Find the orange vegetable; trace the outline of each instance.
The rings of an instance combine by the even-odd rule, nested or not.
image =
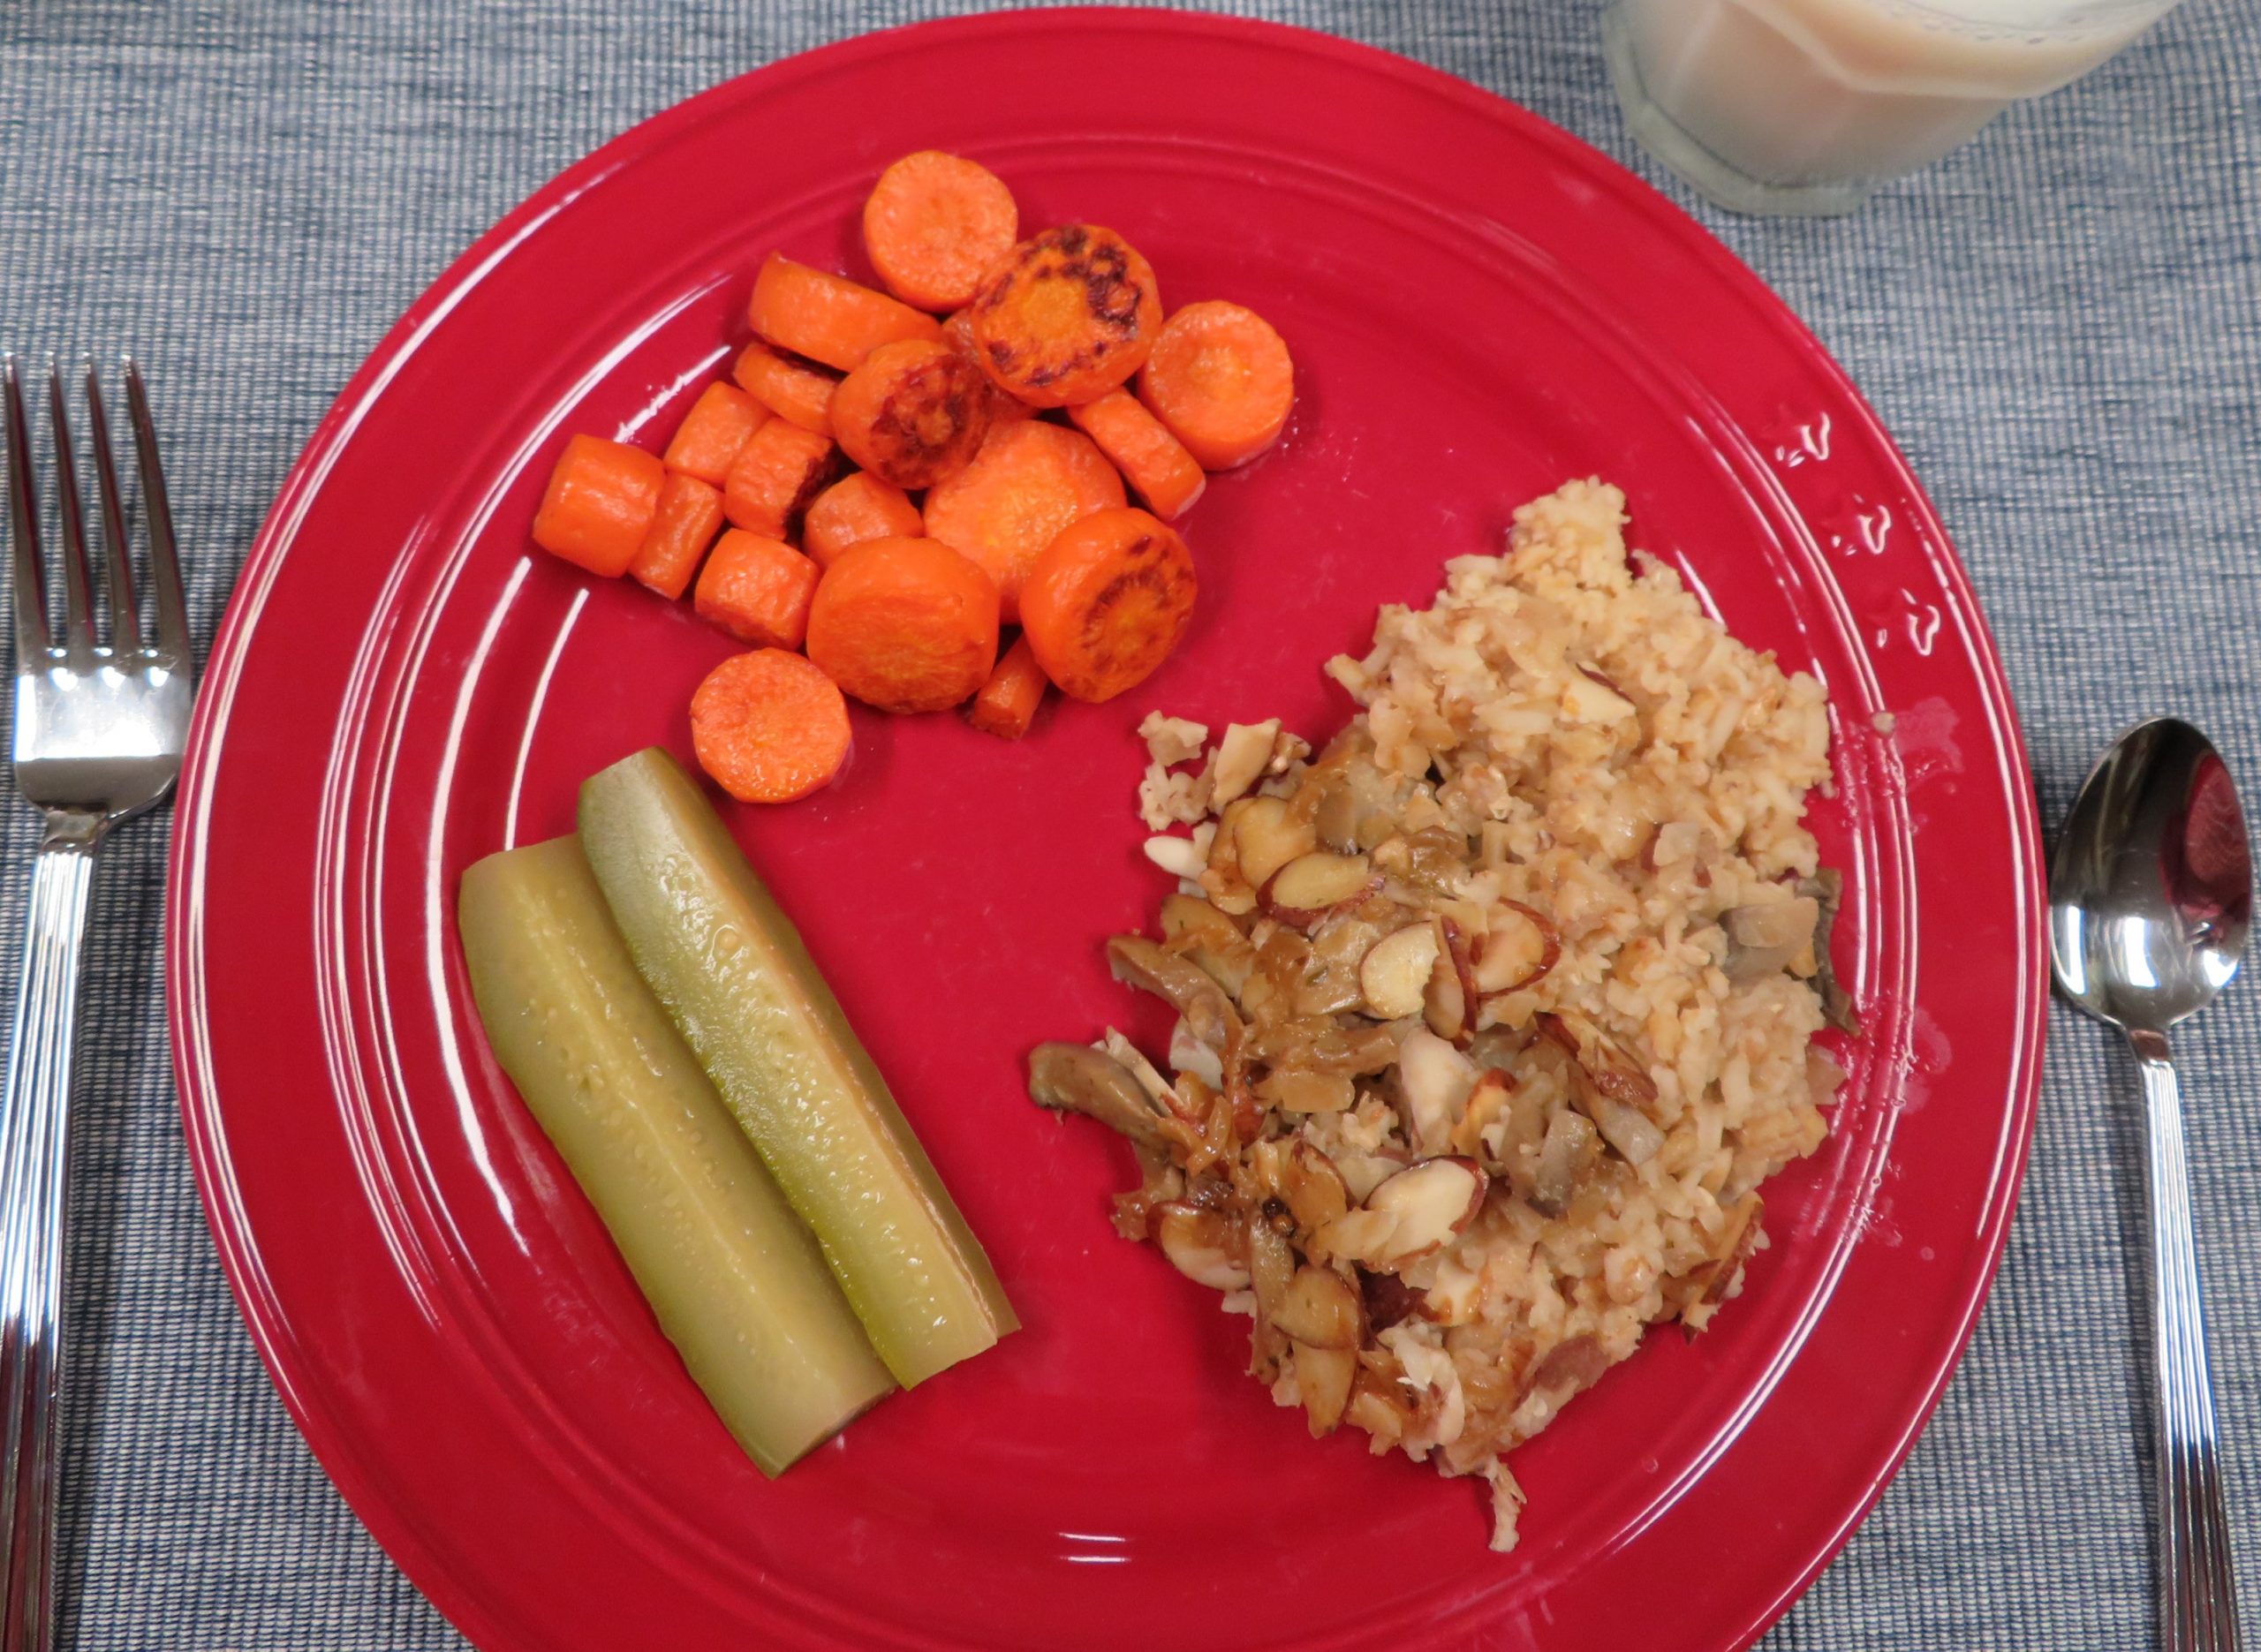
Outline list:
[[[894,538],[863,542],[843,551],[825,573],[810,615],[806,641],[809,658],[848,694],[881,710],[909,713],[944,709],[965,700],[984,684],[995,661],[998,638],[998,593],[993,582],[977,565],[933,539]]]
[[[941,332],[935,321],[896,299],[838,275],[772,253],[757,275],[748,310],[752,330],[769,343],[846,372],[858,365],[866,355],[881,344],[905,339],[938,339]]]
[[[679,599],[723,524],[722,495],[717,488],[692,475],[670,471],[662,481],[654,521],[626,572],[639,582],[669,600]]]
[[[988,380],[985,372],[984,378],[989,383],[990,419],[991,425],[1035,417],[1035,409]],[[979,351],[972,336],[971,308],[961,308],[948,317],[942,324],[945,338],[979,366]]]
[[[1187,511],[1206,489],[1206,476],[1199,464],[1148,410],[1126,390],[1116,388],[1094,400],[1067,410],[1071,422],[1089,436],[1158,516],[1172,520]]]
[[[968,717],[973,728],[1007,740],[1017,740],[1026,734],[1049,682],[1037,663],[1030,643],[1024,636],[1006,653],[973,699]]]
[[[732,374],[741,388],[767,411],[818,435],[831,435],[830,402],[839,381],[837,376],[797,358],[783,355],[758,340],[749,343],[737,357]]]
[[[879,538],[922,536],[925,531],[919,507],[901,490],[861,471],[851,472],[820,494],[805,509],[802,540],[805,553],[825,568],[851,545]]]
[[[798,650],[805,635],[812,599],[821,575],[817,564],[790,546],[754,532],[734,529],[722,534],[711,553],[693,593],[695,613],[741,640],[759,645]]]
[[[570,438],[552,471],[532,526],[532,539],[542,548],[594,574],[616,577],[626,570],[640,547],[656,512],[665,468],[657,457],[626,444],[587,435]]]
[[[704,771],[733,797],[746,803],[785,803],[807,796],[835,779],[849,755],[852,738],[845,704],[839,689],[802,656],[776,648],[762,648],[724,660],[703,680],[690,703],[694,752]]]
[[[927,149],[903,156],[882,172],[863,209],[863,235],[869,259],[891,293],[922,310],[949,310],[967,303],[987,268],[1010,249],[1017,238],[1017,208],[1010,190],[995,175],[972,161]]]
[[[1139,398],[1206,470],[1223,470],[1248,462],[1279,440],[1294,400],[1293,366],[1285,343],[1270,324],[1241,306],[1206,300],[1182,307],[1161,330],[1139,381]]]
[[[1009,623],[1017,614],[1020,591],[1029,569],[1062,528],[1093,512],[1125,504],[1122,478],[1092,441],[1078,432],[1037,419],[993,427],[970,464],[931,490],[923,509],[926,533],[966,555],[987,572],[998,586]]]
[[[993,389],[976,365],[944,341],[902,341],[875,349],[841,384],[831,408],[836,436],[849,458],[866,471],[903,489],[924,489],[959,470],[972,457],[987,429]]]
[[[791,522],[833,477],[836,468],[836,451],[832,441],[780,418],[764,423],[744,445],[724,482],[724,512],[733,525],[774,539],[785,539]]]
[[[1175,648],[1189,622],[1198,587],[1194,567],[1183,541],[1171,528],[1144,510],[1126,507],[1090,515],[1062,532],[1031,570],[1020,606],[1025,634],[1043,672],[1068,695],[1088,702],[1109,699],[1146,678]]]
[[[1032,405],[1052,408],[1089,400],[1126,381],[1144,363],[1163,321],[1154,273],[1145,259],[1115,231],[1096,226],[1068,223],[1020,243],[987,279],[971,304],[972,329],[980,364],[998,384]]]
[[[669,469],[719,487],[745,443],[767,416],[766,411],[742,390],[720,382],[707,386],[679,424],[665,451],[664,462]]]

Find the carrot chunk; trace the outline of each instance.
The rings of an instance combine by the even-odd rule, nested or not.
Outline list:
[[[1035,409],[987,379],[986,372],[983,378],[989,382],[990,423],[994,425],[1035,417]],[[972,328],[972,309],[961,307],[943,321],[944,338],[979,366],[979,351],[974,341]]]
[[[778,540],[787,538],[789,526],[816,494],[830,481],[836,469],[836,451],[832,441],[780,418],[764,423],[746,441],[724,480],[724,511],[731,524]]]
[[[979,567],[933,539],[897,538],[866,541],[843,551],[825,572],[811,611],[806,640],[809,658],[849,695],[885,712],[911,713],[945,709],[966,699],[983,685],[996,661],[999,600],[994,585]]]
[[[923,536],[925,531],[919,509],[902,490],[861,471],[851,473],[820,494],[805,511],[802,548],[822,567],[827,567],[850,546],[873,539]]]
[[[569,440],[552,471],[532,525],[532,539],[542,548],[596,575],[616,577],[631,563],[655,516],[665,468],[657,457],[626,444],[588,435],[575,435]]]
[[[1128,508],[1096,512],[1065,529],[1039,560],[1028,577],[1020,607],[1024,633],[1046,675],[1070,697],[1093,702],[1111,698],[1147,677],[1176,645],[1190,622],[1198,586],[1194,568],[1185,543],[1171,528],[1144,510]]]
[[[1017,208],[1009,188],[979,163],[939,151],[925,150],[904,156],[883,170],[863,209],[863,236],[871,261],[891,293],[924,311],[949,310],[967,303],[987,268],[1011,248],[1017,238]]]
[[[798,650],[805,637],[812,600],[821,574],[816,564],[787,544],[736,528],[721,535],[699,579],[693,600],[696,614],[740,639],[758,645]]]
[[[941,333],[935,321],[890,297],[844,278],[772,253],[756,277],[748,313],[753,330],[769,343],[841,370],[851,370],[878,345],[904,339],[937,339]]]
[[[663,461],[668,468],[719,487],[744,444],[767,416],[765,410],[740,388],[717,382],[707,387],[679,424],[666,449]]]
[[[1163,323],[1156,277],[1145,259],[1114,230],[1084,223],[1053,228],[1017,245],[987,278],[972,303],[972,330],[982,365],[998,384],[1031,405],[1052,408],[1089,400],[1124,382],[1143,365]]]
[[[692,475],[671,471],[662,481],[654,521],[627,571],[635,580],[669,600],[679,599],[723,524],[722,499],[718,488]]]
[[[1236,305],[1212,300],[1185,306],[1161,328],[1139,382],[1139,398],[1206,470],[1216,471],[1243,464],[1274,445],[1283,430],[1294,400],[1293,365],[1286,346],[1277,332],[1256,313]]]
[[[848,457],[864,470],[902,489],[925,489],[962,468],[973,456],[987,429],[992,388],[978,367],[946,341],[901,341],[875,349],[841,384],[831,408],[836,437]]]
[[[851,733],[845,703],[837,687],[820,670],[797,653],[765,647],[724,660],[704,679],[692,697],[690,711],[694,752],[702,769],[731,796],[746,803],[785,803],[806,796],[835,779],[850,754]]]
[[[1088,434],[1152,510],[1165,519],[1174,519],[1186,512],[1205,491],[1206,478],[1199,464],[1143,404],[1124,389],[1116,388],[1094,400],[1068,409],[1070,422]]]
[[[1003,739],[1017,740],[1026,735],[1049,682],[1037,662],[1031,645],[1025,636],[1008,651],[972,702],[968,715],[972,727]]]
[[[1008,623],[1017,615],[1020,592],[1029,569],[1063,527],[1095,511],[1125,504],[1122,478],[1090,439],[1076,431],[1032,419],[992,428],[972,463],[928,493],[923,511],[926,532],[979,564],[999,587]]]
[[[743,350],[733,366],[733,376],[740,388],[763,408],[800,427],[820,435],[831,435],[830,403],[839,381],[836,375],[798,358],[782,354],[756,339]]]

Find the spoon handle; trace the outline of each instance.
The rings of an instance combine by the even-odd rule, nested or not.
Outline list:
[[[2159,1458],[2160,1643],[2166,1652],[2235,1652],[2241,1644],[2230,1543],[2223,1503],[2177,1076],[2163,1035],[2130,1031],[2146,1094],[2148,1184],[2153,1268],[2154,1408]]]

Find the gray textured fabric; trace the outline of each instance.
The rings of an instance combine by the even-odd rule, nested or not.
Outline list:
[[[1966,555],[2008,660],[2051,820],[2107,736],[2142,713],[2195,714],[2261,789],[2261,735],[2250,691],[2261,655],[2261,442],[2252,421],[2261,382],[2261,14],[2246,4],[2203,0],[2076,89],[2013,114],[1976,146],[1847,222],[1753,223],[1698,209],[1818,329],[1897,433]],[[132,345],[153,367],[205,637],[245,546],[321,411],[390,321],[464,245],[555,171],[635,120],[742,69],[858,29],[954,9],[941,4],[526,0],[510,5],[11,0],[0,4],[0,344],[33,351]],[[163,832],[145,826],[118,839],[99,877],[86,1001],[65,1546],[71,1645],[106,1648],[435,1648],[460,1644],[358,1528],[293,1433],[233,1312],[182,1157],[161,1021],[157,931]],[[2136,1230],[2129,1073],[2098,1032],[2058,1010],[2031,1175],[2001,1279],[1967,1362],[1914,1458],[1845,1555],[1767,1642],[1769,1648],[2123,1648],[2149,1641],[2149,1565],[2124,1240]],[[2261,1202],[2261,1009],[2246,984],[2182,1039],[2233,1504],[2255,1592],[2261,1593],[2255,1450],[2261,1441],[2261,1256],[2245,1224]],[[1589,0],[1276,0],[1237,8],[1346,34],[1433,64],[1523,102],[1639,168],[1609,96]],[[0,966],[13,970],[30,818],[0,809]]]

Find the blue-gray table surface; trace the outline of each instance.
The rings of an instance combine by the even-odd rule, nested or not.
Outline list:
[[[1815,329],[1882,412],[1945,517],[1975,578],[2021,707],[2045,821],[2054,822],[2097,751],[2124,723],[2166,710],[2194,716],[2259,786],[2261,401],[2261,10],[2242,0],[2198,0],[2098,75],[2004,119],[1977,143],[1841,223],[1756,223],[1694,207]],[[521,0],[517,4],[9,0],[0,6],[0,345],[30,352],[133,347],[155,376],[200,637],[208,640],[261,515],[324,408],[394,318],[465,244],[558,170],[632,123],[721,79],[843,34],[959,9],[916,0]],[[161,1012],[161,830],[118,838],[97,881],[84,1004],[63,1542],[70,1646],[418,1652],[462,1644],[361,1530],[296,1436],[235,1315],[182,1152]],[[2129,1648],[2152,1636],[2144,1410],[2126,1248],[2139,1240],[2129,1070],[2103,1035],[2055,1007],[2032,1166],[2001,1274],[1968,1356],[1912,1458],[1848,1550],[1766,1641],[1767,1648]],[[2182,1037],[2233,1518],[2255,1591],[2261,1591],[2261,1255],[2250,1224],[2261,1202],[2261,1007],[2247,983]],[[1430,63],[1533,109],[1690,200],[1627,140],[1602,70],[1594,0],[1253,0],[1229,8],[1336,32]],[[26,879],[0,875],[0,970],[15,970]],[[28,811],[0,807],[0,869],[20,866],[34,836]]]

